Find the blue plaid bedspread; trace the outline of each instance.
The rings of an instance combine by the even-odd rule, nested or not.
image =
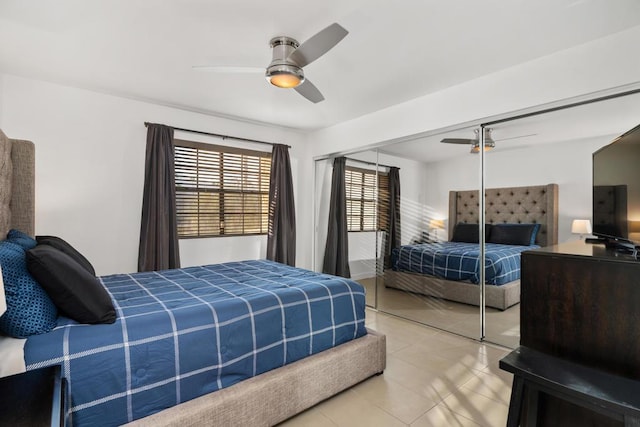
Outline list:
[[[350,280],[291,267],[269,261],[257,260],[162,271],[105,276],[100,279],[112,297],[118,314],[118,320],[112,325],[81,325],[61,316],[57,327],[49,333],[30,337],[25,346],[25,359],[28,370],[60,363],[70,386],[72,414],[74,425],[119,425],[148,415],[365,335],[365,294],[362,286]]]
[[[394,270],[426,274],[446,279],[459,281],[466,280],[476,284],[480,282],[479,259],[479,247],[478,243],[442,242],[440,243],[428,243],[402,246],[392,250],[392,265]],[[485,247],[485,279],[487,284],[502,285],[520,278],[520,252],[540,247],[535,245],[529,246],[522,246],[487,243]]]

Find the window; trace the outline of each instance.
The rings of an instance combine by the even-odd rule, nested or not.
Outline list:
[[[385,230],[388,226],[389,196],[388,179],[388,174],[379,172],[377,186],[376,183],[376,171],[347,166],[345,170],[345,179],[347,210],[347,225],[348,231],[368,231]]]
[[[248,235],[267,234],[271,153],[179,140],[175,140],[175,175],[178,235],[181,238]]]

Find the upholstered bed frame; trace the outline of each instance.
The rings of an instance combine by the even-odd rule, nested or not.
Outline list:
[[[30,235],[34,235],[35,189],[35,148],[33,143],[29,141],[9,139],[0,129],[0,239],[5,237],[10,228],[19,229]]]
[[[541,227],[536,239],[536,244],[543,246],[557,244],[558,228],[558,184],[547,184],[549,185],[485,189],[485,219],[487,224],[510,223],[539,223]],[[473,305],[480,305],[480,287],[470,283],[452,281],[420,274],[385,270],[384,275],[384,283],[386,287],[399,289]],[[453,235],[453,229],[457,223],[478,223],[479,213],[478,190],[467,191],[450,191],[449,196],[449,235]],[[485,305],[503,310],[520,302],[520,281],[518,280],[501,286],[485,285]]]
[[[236,384],[232,386],[200,397],[131,423],[138,426],[201,426],[205,425],[220,426],[265,426],[277,424],[334,395],[347,388],[383,371],[386,365],[386,343],[385,336],[370,330],[366,336]],[[4,236],[10,228],[18,228],[34,236],[34,170],[35,149],[32,142],[8,139],[0,129],[0,233]]]

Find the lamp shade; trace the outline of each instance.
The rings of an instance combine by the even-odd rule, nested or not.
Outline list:
[[[429,223],[429,228],[436,229],[443,229],[444,227],[444,220],[440,219],[431,219]]]
[[[578,234],[582,235],[587,234],[592,234],[592,229],[590,220],[586,219],[574,219],[572,223],[571,232],[574,234]]]

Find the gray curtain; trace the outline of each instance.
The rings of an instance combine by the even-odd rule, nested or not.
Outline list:
[[[153,271],[165,269],[180,268],[180,263],[177,230],[175,182],[174,169],[174,157],[173,128],[158,124],[148,124],[145,166],[145,178],[142,209],[142,215],[139,250],[138,271]]]
[[[350,278],[350,272],[348,258],[348,232],[347,228],[345,175],[346,157],[334,158],[332,178],[327,238],[324,256],[323,269],[324,273]]]
[[[268,231],[267,246],[267,259],[290,265],[295,267],[296,245],[296,226],[294,196],[288,145],[274,144],[272,154],[269,193]]]
[[[400,185],[399,168],[395,167],[391,167],[388,174],[389,186],[389,201],[388,224],[387,236],[385,243],[385,267],[391,267],[391,253],[394,248],[400,247],[401,241],[400,203]]]

